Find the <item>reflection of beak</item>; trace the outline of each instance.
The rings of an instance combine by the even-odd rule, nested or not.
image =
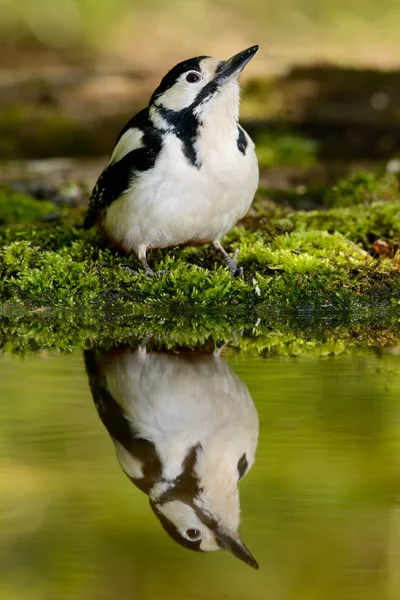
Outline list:
[[[220,547],[227,550],[232,553],[232,554],[252,567],[258,570],[259,566],[257,562],[249,551],[239,537],[233,537],[228,534],[224,532],[219,530],[216,535],[216,539]]]
[[[214,81],[217,83],[222,83],[231,77],[240,73],[246,65],[251,59],[257,51],[259,47],[256,45],[237,54],[231,58],[226,61],[221,62],[218,67],[215,74]]]

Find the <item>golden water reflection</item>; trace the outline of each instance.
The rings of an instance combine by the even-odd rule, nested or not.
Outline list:
[[[0,598],[5,600],[73,598],[77,600],[123,598],[160,599],[240,598],[277,600],[350,599],[394,600],[400,597],[400,410],[400,358],[396,353],[365,351],[348,357],[319,359],[250,358],[225,349],[221,357],[247,386],[259,414],[260,432],[255,464],[240,486],[243,531],[249,547],[261,566],[257,573],[225,552],[192,554],[167,537],[149,509],[147,496],[134,488],[119,468],[109,436],[95,411],[80,351],[65,355],[46,353],[21,359],[5,357],[0,358]]]

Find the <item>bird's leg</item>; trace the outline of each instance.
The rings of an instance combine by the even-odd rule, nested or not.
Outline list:
[[[144,339],[140,342],[140,344],[138,348],[138,355],[139,359],[143,361],[146,359],[147,355],[147,345],[150,340],[154,337],[154,333],[151,333],[146,335]]]
[[[227,346],[227,342],[224,342],[221,346],[214,349],[213,352],[213,356],[217,358],[220,358],[220,355],[223,349]]]
[[[138,257],[142,264],[145,270],[145,275],[150,277],[154,276],[154,272],[149,265],[147,261],[146,254],[146,250],[147,250],[146,246],[142,245],[138,247]]]
[[[232,275],[238,274],[239,276],[243,274],[243,267],[237,268],[237,262],[238,250],[237,248],[231,258],[222,246],[218,239],[213,242],[214,247],[221,253]]]
[[[149,276],[152,277],[154,276],[154,272],[149,265],[147,261],[146,257],[142,257],[144,258],[140,258],[140,259],[145,270],[145,276]]]

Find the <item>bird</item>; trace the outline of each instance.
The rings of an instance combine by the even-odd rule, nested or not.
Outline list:
[[[217,354],[184,350],[176,353],[149,352],[142,344],[136,349],[121,347],[106,351],[98,347],[85,351],[85,363],[91,391],[98,413],[112,440],[121,468],[135,486],[148,495],[151,508],[168,534],[177,542],[188,549],[207,552],[225,549],[252,567],[258,568],[258,564],[241,539],[239,532],[240,510],[238,483],[249,471],[254,462],[258,439],[259,424],[257,411],[246,385]]]
[[[237,266],[237,250],[231,258],[221,244],[221,239],[248,211],[258,186],[259,176],[258,164],[253,141],[239,123],[239,104],[240,100],[239,75],[258,50],[256,44],[225,61],[202,55],[179,63],[168,72],[152,95],[148,106],[136,114],[120,132],[111,155],[93,190],[84,222],[85,229],[96,226],[103,228],[111,245],[126,253],[136,252],[146,275],[155,275],[147,260],[147,251],[152,248],[163,248],[188,245],[199,246],[211,243],[222,255],[232,275],[243,273]]]

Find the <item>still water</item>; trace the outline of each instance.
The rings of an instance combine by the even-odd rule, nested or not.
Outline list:
[[[400,599],[400,354],[398,350],[362,350],[336,358],[253,358],[224,347],[220,353],[153,353],[144,344],[139,349],[62,353],[48,351],[19,358],[0,356],[0,600],[115,599],[264,599],[275,600]],[[229,550],[194,552],[184,546],[213,550],[221,544]],[[240,476],[240,534],[245,546],[239,541],[239,499],[235,483]]]

